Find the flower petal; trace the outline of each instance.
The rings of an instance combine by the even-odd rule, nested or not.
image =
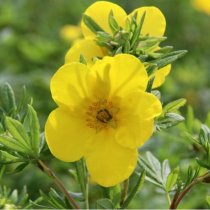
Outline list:
[[[154,126],[154,118],[159,115],[160,115],[162,111],[162,107],[160,102],[154,95],[141,91],[137,91],[139,92],[134,92],[122,98],[121,101],[119,114],[118,121],[118,127],[115,138],[118,143],[125,147],[134,148],[138,147],[142,145],[149,139],[153,132]]]
[[[136,149],[128,149],[121,146],[114,141],[112,135],[107,135],[103,132],[99,132],[96,136],[93,142],[94,142],[87,152],[85,153],[85,157],[87,165],[88,170],[93,180],[97,183],[105,187],[113,186],[123,181],[129,177],[134,170],[136,165],[137,159],[138,154]]]
[[[50,150],[54,156],[61,160],[65,161],[70,162],[78,160],[83,156],[86,149],[88,145],[88,140],[92,133],[92,129],[88,128],[82,120],[73,116],[69,110],[58,108],[52,112],[49,116],[45,126],[45,130],[46,140]],[[79,131],[83,131],[79,133]]]
[[[141,146],[152,136],[154,129],[154,120],[139,120],[134,118],[133,120],[125,125],[121,125],[117,132],[115,137],[117,142],[124,147],[132,149],[134,149]]]
[[[110,95],[122,96],[137,89],[145,90],[147,86],[148,80],[148,76],[144,66],[137,58],[131,55],[127,54],[120,54],[113,57],[108,57],[108,56],[101,60],[96,62],[93,66],[92,68],[93,72],[98,75],[99,78],[100,76],[100,80],[104,82],[104,86],[110,86]]]
[[[156,71],[154,75],[155,77],[153,84],[153,88],[156,88],[160,86],[164,83],[165,79],[165,77],[169,74],[171,69],[171,65],[168,65]]]
[[[137,11],[137,22],[139,23],[142,16],[145,11],[146,11],[146,14],[143,26],[142,25],[141,35],[145,35],[149,34],[151,36],[155,36],[159,37],[163,36],[165,31],[166,25],[166,21],[164,16],[160,10],[158,8],[154,7],[141,7],[136,9],[128,16],[130,17],[136,13]]]
[[[89,70],[85,65],[78,63],[70,63],[72,64],[67,64],[61,67],[54,75],[51,80],[51,84],[50,85],[52,96],[55,101],[58,105],[65,105],[70,107],[68,108],[72,108],[76,107],[82,103],[84,99],[87,95],[87,85],[86,81]]]
[[[105,52],[104,51],[99,45],[97,45],[95,41],[90,39],[84,39],[78,41],[70,48],[65,57],[65,63],[78,62],[80,61],[80,55],[83,55],[88,64],[93,64],[93,58],[96,57],[104,57]]]
[[[109,26],[108,19],[110,12],[112,11],[114,15],[114,17],[120,26],[122,26],[125,19],[127,15],[125,11],[119,6],[113,3],[104,1],[100,1],[93,4],[89,7],[88,6],[87,10],[83,13],[89,16],[106,32],[110,34],[112,34],[112,32]],[[83,21],[82,20],[81,25],[84,37],[90,37],[94,38],[95,36],[95,34],[87,27]]]

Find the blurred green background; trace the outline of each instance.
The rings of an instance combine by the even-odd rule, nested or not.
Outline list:
[[[49,89],[49,82],[51,77],[54,73],[64,62],[64,57],[71,44],[61,37],[60,32],[63,27],[68,24],[76,25],[80,22],[82,14],[86,8],[97,0],[4,0],[0,0],[0,85],[7,81],[13,86],[18,97],[21,97],[22,86],[25,85],[28,93],[33,99],[33,104],[38,113],[42,128],[49,113],[55,106],[54,102],[52,101]],[[196,10],[192,5],[192,1],[188,0],[115,0],[114,2],[123,7],[128,13],[137,7],[151,5],[156,6],[161,9],[165,16],[167,21],[167,29],[165,35],[169,38],[165,41],[165,45],[172,45],[176,50],[181,49],[185,49],[189,51],[187,55],[173,64],[172,71],[161,88],[162,99],[165,103],[182,97],[187,99],[187,103],[193,107],[196,116],[204,122],[210,107],[210,38],[210,16]],[[190,156],[192,152],[190,144],[183,142],[180,136],[180,132],[184,129],[184,124],[177,128],[173,128],[162,134],[157,135],[142,148],[143,151],[150,150],[161,160],[168,158],[173,166],[179,165],[184,165],[190,161]],[[47,192],[52,183],[43,175],[33,167],[29,167],[22,172],[16,175],[9,175],[2,181],[11,188],[23,188],[21,187],[28,184],[29,194],[33,200],[37,195],[39,187]],[[129,207],[134,208],[167,208],[167,203],[166,199],[155,187],[150,184],[146,184],[144,188],[136,198],[134,203]],[[207,187],[201,186],[190,193],[186,198],[180,207],[185,208],[205,208],[205,195],[210,193]],[[70,177],[67,171],[70,166],[55,159],[48,154],[46,158],[54,169],[70,187],[77,188]],[[91,200],[98,196],[98,188],[93,188]],[[186,108],[183,108],[183,114],[186,114]]]

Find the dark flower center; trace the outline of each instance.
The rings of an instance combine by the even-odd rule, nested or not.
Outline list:
[[[109,122],[112,118],[112,116],[107,109],[102,109],[98,111],[96,117],[97,119],[103,123],[105,123]]]

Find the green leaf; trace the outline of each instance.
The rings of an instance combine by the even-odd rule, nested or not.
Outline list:
[[[14,173],[18,173],[25,169],[28,165],[30,163],[26,162],[20,164],[15,168]]]
[[[10,150],[19,152],[24,153],[28,153],[27,147],[26,149],[22,144],[11,137],[4,136],[0,136],[0,144],[4,145],[4,146]]]
[[[162,164],[160,162],[151,152],[147,152],[146,154],[146,158],[140,157],[139,161],[138,159],[138,164],[142,167],[143,167],[146,172],[147,175],[145,179],[150,182],[154,184],[158,187],[161,188],[166,191],[167,180],[169,175],[171,171],[170,166],[168,160],[164,160]]]
[[[115,185],[117,186],[110,187],[109,190],[109,197],[113,204],[114,208],[119,208],[121,197],[121,189],[120,185]]]
[[[28,127],[30,135],[30,141],[31,149],[32,147],[34,153],[37,155],[39,154],[40,140],[40,129],[39,122],[36,111],[35,111],[31,105],[28,105],[28,110],[27,114],[25,118],[25,121],[28,122]]]
[[[123,48],[123,52],[128,54],[130,49],[130,42],[127,40],[126,40]]]
[[[161,99],[161,95],[160,91],[156,90],[152,90],[151,93],[159,99]]]
[[[181,107],[185,105],[186,101],[186,99],[182,98],[171,102],[164,106],[163,111],[164,113],[171,112],[172,112],[179,109]]]
[[[138,25],[135,29],[131,40],[131,48],[133,48],[139,40],[139,35],[140,37],[142,27],[145,19],[146,13],[146,11],[144,11],[144,14],[143,12],[141,19],[140,17],[140,21]]]
[[[155,76],[152,76],[147,85],[147,87],[146,91],[150,93],[151,93],[153,84],[155,79]]]
[[[99,30],[100,31],[104,32],[104,31],[91,17],[85,14],[83,14],[83,21],[88,28],[94,33],[96,34]]]
[[[6,128],[13,138],[17,140],[18,143],[27,149],[29,149],[29,138],[27,134],[23,125],[17,120],[13,119],[10,117],[6,117],[5,120],[5,124]]]
[[[166,113],[165,116],[159,117],[156,121],[156,128],[157,130],[166,129],[168,128],[176,125],[183,121],[184,121],[185,118],[182,116],[178,114],[174,113]]]
[[[109,14],[108,20],[109,24],[110,27],[114,35],[116,33],[120,30],[120,28],[115,18],[114,17],[113,11],[111,10]]]
[[[165,187],[166,189],[166,184],[168,175],[170,174],[171,170],[169,163],[169,162],[167,159],[163,161],[162,166],[162,171],[161,169],[162,174],[163,184]]]
[[[49,194],[47,195],[41,191],[40,190],[40,194],[43,199],[49,206],[48,208],[51,207],[49,208],[60,209],[67,209],[67,208],[64,198],[57,193],[53,188],[51,188]]]
[[[146,69],[149,76],[153,74],[157,69],[157,65],[156,64],[152,64],[148,66],[147,69]]]
[[[83,159],[80,160],[75,162],[75,166],[77,174],[77,178],[80,185],[81,189],[83,193],[84,196],[86,192],[86,188],[87,176],[86,169],[84,164],[85,164]]]
[[[167,178],[166,185],[166,192],[167,192],[171,191],[176,183],[177,180],[179,175],[179,169],[178,167],[176,168],[171,172]]]
[[[5,84],[1,86],[0,91],[0,96],[3,106],[4,110],[8,113],[10,113],[13,109],[13,111],[16,110],[16,103],[13,89],[12,88],[10,85],[11,84],[6,83]]]
[[[180,58],[184,56],[187,52],[186,50],[178,50],[180,51],[175,51],[171,53],[167,54],[162,58],[152,61],[151,63],[156,64],[158,67],[158,69],[162,68],[169,64],[170,64]]]
[[[84,202],[85,200],[84,195],[83,197],[83,193],[81,193],[69,192],[70,195],[76,200],[80,202]]]
[[[210,145],[210,130],[206,125],[202,124],[201,127],[199,135],[199,140],[201,144],[202,145],[206,145],[208,142]]]
[[[22,160],[21,159],[16,157],[17,156],[12,155],[9,153],[5,151],[2,151],[1,149],[0,154],[0,163],[4,164],[8,164],[12,163],[21,162]]]
[[[114,55],[121,54],[123,50],[121,45],[118,49],[117,47],[117,50],[116,50]]]
[[[140,174],[138,174],[138,178],[136,183],[134,187],[131,190],[128,196],[122,206],[122,208],[127,208],[129,204],[135,196],[139,191],[143,185],[146,173],[146,171],[144,171]]]
[[[163,188],[163,181],[161,168],[161,164],[158,159],[154,156],[153,156],[151,152],[146,152],[146,156],[145,158],[141,157],[140,158],[138,161],[138,164],[146,171],[147,175],[146,180],[151,181],[152,179],[152,183],[156,184],[158,186]]]
[[[24,207],[26,205],[27,205],[28,200],[29,196],[27,192],[27,190],[26,186],[24,186],[22,191],[20,193],[18,197],[18,202],[17,202],[19,206]]]
[[[99,209],[114,209],[114,206],[110,199],[104,198],[105,199],[101,199],[97,200],[96,204],[96,208]]]
[[[173,46],[165,46],[156,51],[154,52],[161,53],[168,53],[172,51],[173,50]]]

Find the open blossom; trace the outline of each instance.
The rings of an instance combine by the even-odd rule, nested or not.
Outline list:
[[[193,4],[194,8],[209,15],[210,15],[210,1],[208,0],[193,0]]]
[[[93,181],[103,186],[113,186],[128,178],[134,170],[136,165],[138,153],[137,148],[142,145],[149,139],[153,132],[154,126],[154,118],[162,113],[162,107],[160,101],[153,95],[145,91],[149,79],[144,66],[136,57],[126,54],[120,54],[113,57],[105,57],[101,60],[96,61],[94,65],[88,66],[80,63],[74,62],[63,66],[56,72],[51,81],[51,88],[52,96],[59,107],[50,114],[45,127],[46,140],[53,155],[61,160],[69,162],[76,161],[83,157],[86,161],[87,167]]]
[[[140,19],[146,10],[146,14],[143,26],[142,25],[141,35],[149,35],[151,36],[162,37],[164,34],[166,26],[166,21],[164,16],[158,8],[154,7],[143,7],[135,9],[131,14],[127,15],[125,11],[119,6],[110,2],[100,1],[95,3],[88,7],[84,14],[88,15],[90,17],[106,32],[110,34],[113,33],[110,27],[108,22],[110,11],[112,11],[116,20],[121,27],[124,28],[126,23],[126,19],[130,19],[137,12],[137,22],[140,22]],[[81,24],[82,32],[85,38],[85,39],[77,41],[69,50],[66,55],[65,63],[69,63],[71,62],[78,61],[81,54],[83,55],[89,64],[93,63],[93,57],[103,57],[107,55],[107,51],[105,48],[101,47],[95,42],[96,36],[85,24],[82,20]],[[167,66],[155,72],[155,79],[153,84],[153,88],[158,87],[164,83],[166,76],[170,73],[171,65],[167,65]]]

